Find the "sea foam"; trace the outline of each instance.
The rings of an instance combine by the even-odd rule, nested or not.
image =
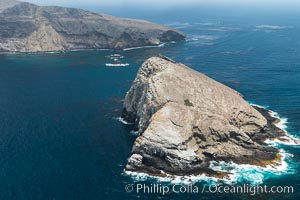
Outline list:
[[[125,67],[131,65],[128,63],[106,63],[105,66],[110,67]]]
[[[275,125],[286,133],[286,136],[284,136],[274,139],[268,139],[264,142],[267,144],[271,146],[275,146],[276,147],[280,145],[292,146],[296,146],[300,145],[300,139],[295,136],[289,134],[287,130],[288,126],[287,127],[288,122],[288,118],[280,117],[280,116],[277,112],[269,110],[269,114],[273,117],[280,120],[279,121],[279,122],[275,124]]]
[[[264,180],[272,176],[276,176],[285,174],[289,173],[293,173],[290,169],[289,171],[288,165],[286,161],[286,159],[292,157],[292,154],[287,153],[283,150],[282,149],[280,150],[281,160],[279,161],[275,164],[268,165],[265,167],[258,166],[254,165],[245,164],[227,163],[222,161],[220,162],[212,161],[210,165],[210,168],[216,171],[220,171],[229,173],[229,176],[227,178],[223,179],[223,181],[229,184],[239,183],[242,182],[246,183],[245,182],[249,183],[253,185],[262,184]]]
[[[125,170],[124,171],[124,175],[130,176],[135,181],[145,181],[151,179],[155,180],[159,182],[166,182],[174,184],[186,184],[198,182],[215,183],[219,181],[220,179],[213,177],[206,176],[205,174],[200,175],[196,176],[181,176],[171,175],[164,172],[162,171],[161,173],[165,176],[153,176],[145,173],[139,172],[133,172]]]
[[[209,184],[213,184],[219,182],[229,184],[244,183],[248,183],[254,185],[262,184],[264,180],[270,177],[278,176],[289,173],[294,173],[294,171],[289,169],[286,160],[287,158],[292,157],[292,154],[287,153],[283,150],[280,150],[281,159],[278,163],[264,167],[253,165],[245,164],[227,163],[223,161],[219,162],[211,161],[210,168],[216,171],[229,173],[228,175],[222,178],[211,177],[204,174],[199,175],[195,176],[194,175],[186,176],[181,176],[171,175],[161,171],[162,176],[153,176],[145,173],[133,172],[124,170],[124,174],[132,177],[136,181],[144,181],[150,179],[155,180],[159,182],[167,182],[175,184],[186,184],[200,182],[205,182]]]
[[[258,185],[263,183],[267,179],[271,177],[277,176],[281,176],[287,174],[293,174],[296,172],[291,168],[289,166],[287,160],[294,156],[282,149],[279,149],[280,159],[277,163],[268,165],[264,167],[255,165],[245,164],[237,164],[232,162],[228,163],[223,161],[218,162],[214,161],[210,161],[210,168],[216,171],[225,172],[229,174],[222,178],[211,177],[204,174],[199,175],[195,176],[177,176],[168,174],[162,171],[161,172],[164,176],[162,177],[154,176],[144,173],[125,171],[124,170],[124,174],[131,176],[135,181],[144,181],[150,179],[154,179],[160,182],[179,183],[183,183],[205,182],[211,184],[221,182],[228,184],[247,183],[254,185]],[[278,139],[272,140],[266,140],[265,143],[271,146],[275,146],[275,144],[296,145],[300,145],[300,140],[292,136],[288,135],[287,128],[287,118],[281,118],[278,113],[273,111],[269,110],[271,116],[280,120],[276,125],[287,133],[287,136],[281,137],[284,141]],[[251,105],[265,109],[269,107],[250,103]],[[123,121],[122,117],[119,119]]]
[[[287,126],[288,120],[289,119],[280,117],[278,113],[273,111],[269,110],[269,114],[273,117],[280,120],[279,122],[275,124],[277,127],[283,130],[287,133],[286,128],[287,130]]]
[[[273,25],[257,25],[256,28],[261,29],[266,29],[277,30],[287,28],[285,26]]]
[[[126,125],[131,125],[133,124],[126,121],[126,120],[121,117],[116,117],[112,118]]]

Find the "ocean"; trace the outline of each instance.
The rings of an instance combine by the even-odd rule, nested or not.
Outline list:
[[[268,186],[293,186],[293,193],[275,194],[268,193],[252,195],[248,193],[243,194],[202,192],[185,192],[164,194],[152,192],[126,192],[128,185],[144,184],[149,186],[156,184],[169,187],[171,183],[141,175],[137,177],[126,175],[123,170],[132,148],[136,136],[132,131],[132,125],[125,125],[118,120],[122,112],[122,101],[132,82],[141,64],[149,57],[162,54],[187,65],[229,86],[243,94],[248,102],[260,105],[277,113],[282,120],[281,126],[290,134],[300,138],[300,27],[299,16],[295,14],[278,15],[261,12],[257,15],[249,17],[239,13],[233,13],[223,16],[214,10],[186,12],[187,10],[179,12],[172,11],[158,15],[139,13],[132,16],[146,19],[178,29],[187,35],[186,41],[182,42],[165,44],[158,47],[150,47],[120,51],[102,50],[55,53],[21,54],[0,54],[0,200],[36,200],[85,199],[89,200],[104,199],[118,200],[127,199],[260,199],[300,199],[300,186],[299,163],[300,159],[299,146],[275,144],[284,151],[286,166],[276,172],[270,172],[248,166],[225,165],[220,167],[232,169],[236,174],[233,182],[220,184],[232,186],[262,184]],[[200,188],[215,183],[203,177],[192,184]],[[122,65],[112,66],[115,58]],[[118,14],[125,18],[129,12]],[[185,184],[178,179],[176,183]]]

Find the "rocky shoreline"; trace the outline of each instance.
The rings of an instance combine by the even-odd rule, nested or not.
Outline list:
[[[178,178],[184,181],[194,179],[198,176],[200,180],[204,179],[213,180],[222,180],[228,181],[229,179],[230,172],[227,172],[214,170],[209,166],[203,170],[196,173],[189,173],[169,174],[163,171],[158,171],[160,172],[154,171],[140,170],[124,169],[126,174],[131,175],[135,177],[143,176],[143,177],[147,176],[153,178],[166,178],[166,180],[173,180]],[[284,142],[295,145],[300,145],[300,140],[291,137],[283,130],[277,127],[276,124],[279,124],[281,121],[281,119],[275,117],[270,114],[270,110],[260,107],[256,105],[251,105],[256,109],[264,116],[268,119],[268,121],[273,130],[275,130],[275,134],[269,138],[265,136],[265,139],[268,139],[272,141],[276,139],[280,142]],[[234,164],[242,165],[246,163],[250,165],[261,167],[263,169],[269,166],[274,167],[282,165],[284,161],[283,157],[278,148],[278,152],[273,160],[259,160],[254,161],[248,160],[248,162],[240,162],[238,161]],[[124,124],[133,124],[126,121],[122,119]],[[263,145],[267,145],[264,140],[260,140]],[[216,162],[222,161],[224,160],[216,160]],[[122,114],[125,116],[126,111]],[[232,160],[228,162],[233,163]],[[234,180],[229,180],[232,181]]]
[[[187,177],[190,179],[190,176],[203,176],[206,178],[226,179],[230,173],[221,171],[218,171],[211,169],[210,165],[208,165],[195,171],[190,171],[187,173],[183,172],[179,173],[175,173],[169,174],[162,170],[159,171],[156,169],[151,170],[147,169],[131,169],[128,163],[125,169],[125,172],[131,175],[139,176],[137,175],[142,174],[148,175],[153,178],[157,177],[174,179],[178,177],[182,178]],[[268,119],[270,129],[274,134],[266,135],[257,139],[257,141],[263,145],[266,145],[265,142],[266,139],[275,140],[273,139],[278,139],[283,142],[293,142],[298,145],[300,145],[299,141],[297,141],[292,138],[283,130],[277,127],[276,124],[280,122],[279,118],[274,117],[270,114],[270,110],[262,108],[257,106],[252,106],[256,109],[265,117]],[[224,161],[229,163],[232,162],[236,164],[247,164],[257,166],[264,168],[268,166],[277,166],[281,165],[283,161],[282,156],[279,151],[279,149],[275,148],[274,151],[277,154],[271,159],[264,160],[263,158],[258,159],[252,158],[248,158],[239,160],[239,159],[234,160],[228,159],[219,159],[213,160],[217,162]],[[132,124],[133,122],[129,116],[124,109],[122,120],[126,120],[126,124]]]
[[[1,0],[0,5],[0,52],[56,52],[76,50],[80,50],[115,49],[120,50],[128,48],[133,48],[143,46],[156,46],[165,43],[175,41],[181,41],[185,39],[184,34],[172,28],[163,26],[143,20],[120,18],[108,15],[78,9],[53,6],[38,6],[30,3],[13,0]]]
[[[168,174],[173,176],[204,175],[220,178],[228,175],[223,172],[214,170],[210,168],[211,161],[220,162],[255,165],[263,167],[271,165],[279,165],[282,159],[279,149],[269,146],[264,142],[268,139],[273,140],[287,137],[287,133],[275,125],[279,122],[268,110],[248,104],[239,93],[216,81],[179,63],[165,57],[155,57],[149,59],[142,65],[134,82],[126,96],[124,104],[123,119],[134,124],[139,134],[136,140],[125,170],[131,172],[145,173],[154,176],[164,177]]]
[[[20,51],[0,51],[0,55],[3,54],[8,54],[6,55],[12,54],[10,55],[21,54],[56,54],[72,52],[77,52],[96,51],[128,51],[137,49],[152,48],[156,48],[163,47],[160,45],[170,44],[170,45],[175,43],[184,41],[185,40],[176,41],[166,42],[165,42],[158,45],[146,46],[139,46],[127,48],[121,49],[112,49],[114,48],[108,49],[99,48],[73,49],[67,49],[51,51],[52,50],[42,51],[30,51],[26,52]]]

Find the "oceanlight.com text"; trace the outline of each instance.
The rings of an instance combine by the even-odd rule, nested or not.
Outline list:
[[[263,185],[253,186],[248,184],[238,185],[231,185],[212,184],[208,185],[206,184],[202,185],[190,184],[186,185],[178,184],[169,185],[159,184],[152,184],[139,183],[135,184],[128,184],[125,186],[125,190],[127,193],[148,194],[158,194],[165,195],[173,193],[184,194],[184,193],[195,194],[203,194],[207,193],[216,194],[247,194],[251,195],[266,194],[291,194],[295,192],[293,186],[271,186]]]

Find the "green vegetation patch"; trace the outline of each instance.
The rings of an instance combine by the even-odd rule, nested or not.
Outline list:
[[[190,99],[185,99],[184,102],[185,106],[193,107],[193,103],[188,100]]]

